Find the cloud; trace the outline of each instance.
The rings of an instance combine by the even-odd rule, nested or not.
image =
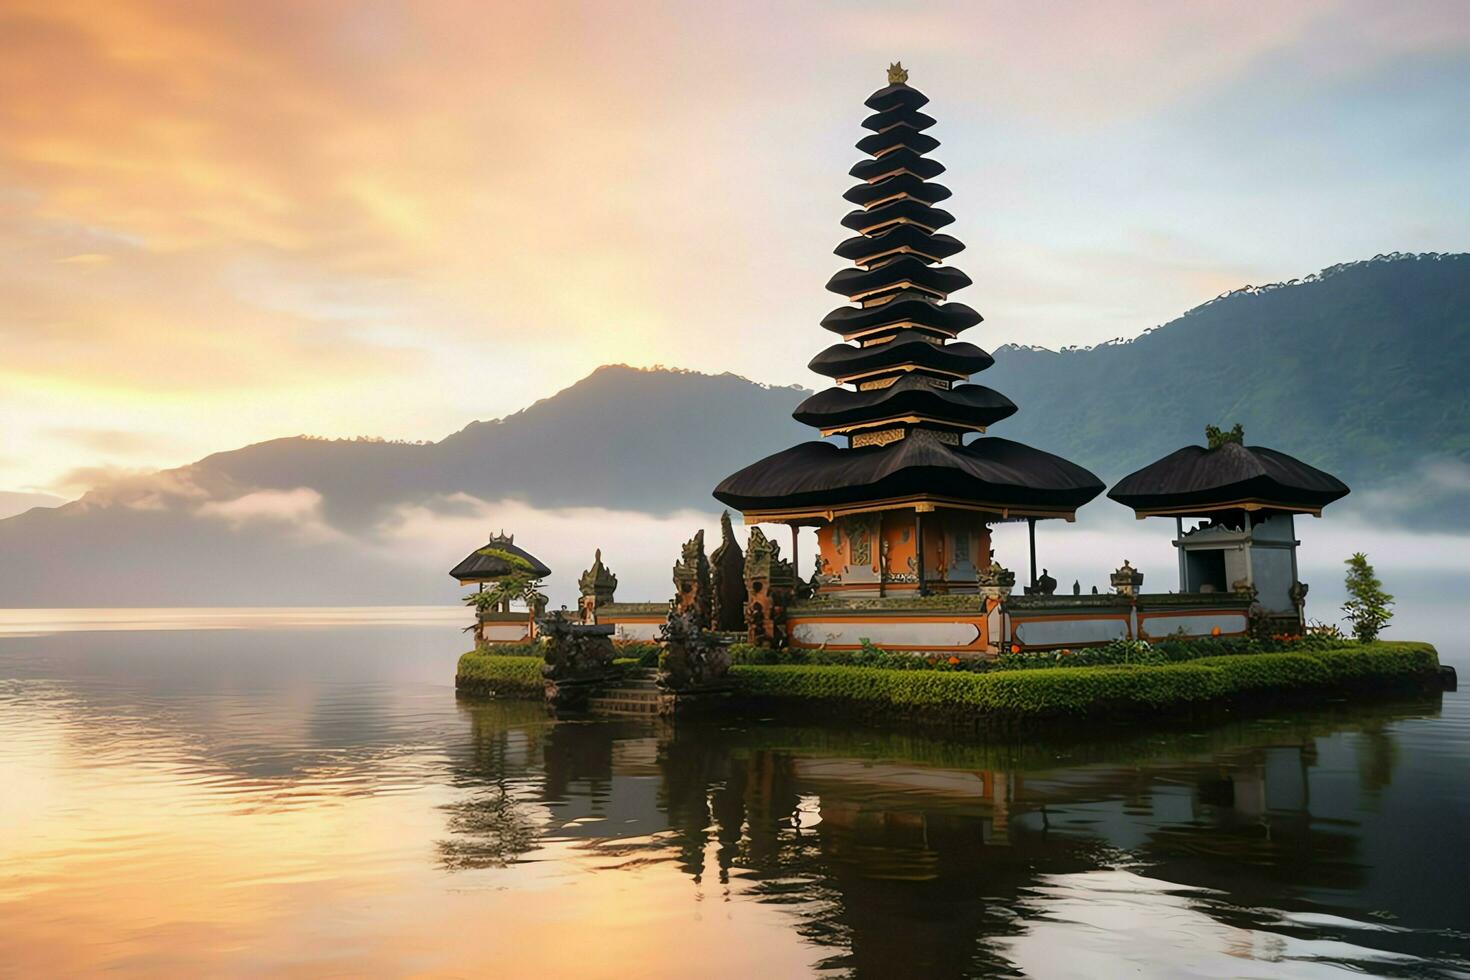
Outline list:
[[[619,577],[618,597],[626,601],[661,601],[672,596],[671,569],[682,543],[704,528],[707,550],[713,550],[720,540],[719,513],[687,510],[665,516],[590,507],[542,509],[518,500],[485,501],[462,493],[437,501],[400,507],[377,527],[370,544],[392,560],[422,567],[425,575],[445,576],[447,596],[456,588],[447,578],[447,571],[499,530],[514,534],[517,543],[547,564],[554,572],[547,582],[553,605],[575,605],[578,577],[592,562],[594,550],[601,548],[605,561]],[[736,536],[743,548],[748,532],[736,522]],[[802,542],[807,556],[815,555],[813,540]]]
[[[168,450],[175,442],[168,437],[123,430],[89,428],[85,427],[59,427],[47,431],[49,436],[65,440],[92,452],[107,456],[151,454]]]
[[[83,492],[80,502],[86,508],[118,507],[142,511],[164,511],[207,500],[228,481],[214,474],[209,478],[213,488],[199,484],[196,472],[188,468],[160,471],[150,471],[111,466],[76,468],[63,476],[52,488],[64,492]]]
[[[134,480],[145,480],[154,475],[156,471],[144,468],[133,468],[110,465],[76,467],[62,474],[46,488],[59,492],[78,495]]]
[[[299,541],[312,543],[349,542],[349,537],[329,526],[323,518],[322,508],[323,498],[319,492],[310,488],[300,487],[287,490],[259,490],[226,500],[211,500],[196,507],[193,512],[203,518],[223,521],[238,531],[250,530],[253,526],[265,525],[283,529]]]

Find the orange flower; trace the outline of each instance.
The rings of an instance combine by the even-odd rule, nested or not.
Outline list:
[[[1069,648],[1064,648],[1060,650],[1060,656],[1071,656],[1073,652]]]
[[[1218,625],[1213,627],[1211,631],[1211,635],[1216,637],[1220,636],[1222,632],[1221,628]]]
[[[953,666],[962,663],[958,657],[952,655],[948,660],[948,663]]]
[[[1021,652],[1021,648],[1019,644],[1015,644],[1013,643],[1011,647],[1011,652],[1014,654]]]

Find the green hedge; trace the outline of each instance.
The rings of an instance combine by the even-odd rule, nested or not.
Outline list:
[[[1439,666],[1435,650],[1427,644],[1379,643],[1329,652],[1241,654],[1162,665],[1126,665],[1004,671],[981,673],[891,670],[863,667],[778,665],[737,665],[731,669],[738,693],[754,699],[800,705],[847,706],[862,709],[885,707],[910,712],[971,716],[992,714],[1016,718],[1183,705],[1260,692],[1289,692],[1367,683],[1386,686],[1426,678]]]
[[[473,651],[463,654],[458,663],[455,680],[456,688],[467,693],[486,695],[519,696],[543,696],[542,659],[522,654],[503,655]]]

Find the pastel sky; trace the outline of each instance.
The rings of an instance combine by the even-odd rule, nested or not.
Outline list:
[[[988,316],[973,340],[1064,346],[1135,335],[1231,287],[1301,277],[1329,264],[1391,251],[1460,251],[1470,247],[1470,8],[1463,2],[1296,0],[1291,3],[813,3],[187,2],[2,0],[0,25],[0,489],[79,493],[99,472],[178,465],[215,450],[288,433],[436,440],[473,419],[503,416],[606,363],[663,364],[813,386],[804,364],[829,339],[815,324],[836,302],[826,291],[865,99],[897,57],[931,99],[965,269],[978,284],[961,296]]]

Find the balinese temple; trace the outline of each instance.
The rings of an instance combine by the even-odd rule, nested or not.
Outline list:
[[[491,534],[487,544],[470,553],[448,573],[462,586],[475,584],[481,592],[487,586],[515,574],[528,574],[533,580],[551,576],[551,570],[541,561],[515,544],[513,535],[507,535],[503,532]],[[497,608],[478,611],[474,631],[477,642],[523,642],[535,633],[534,616],[539,610],[516,611],[512,609],[509,600],[500,603]]]
[[[850,301],[827,315],[820,325],[842,339],[815,356],[809,367],[836,383],[802,402],[793,415],[823,436],[751,464],[721,482],[713,495],[742,513],[747,524],[775,523],[816,528],[819,551],[816,583],[822,596],[874,597],[974,592],[990,563],[990,526],[1000,521],[1067,519],[1105,488],[1096,475],[1066,459],[984,432],[1018,410],[1004,394],[969,379],[994,363],[986,351],[957,337],[983,320],[976,310],[949,297],[972,283],[965,273],[945,262],[965,247],[942,230],[955,219],[939,206],[952,192],[934,181],[946,168],[926,155],[940,144],[926,132],[936,121],[921,110],[929,99],[907,83],[907,72],[896,64],[889,69],[889,84],[867,98],[866,136],[856,146],[868,156],[849,171],[859,182],[843,195],[857,207],[841,223],[855,233],[834,250],[852,265],[835,274],[826,287]]]
[[[1123,478],[1107,496],[1132,509],[1138,519],[1154,516],[1175,518],[1180,594],[1248,593],[1260,611],[1292,632],[1305,626],[1304,604],[1307,587],[1299,578],[1294,520],[1299,513],[1320,517],[1324,507],[1348,494],[1350,489],[1335,477],[1275,449],[1245,445],[1239,425],[1231,432],[1209,431],[1210,447],[1186,446]]]
[[[1333,477],[1274,450],[1243,445],[1239,432],[1211,432],[1210,448],[1187,447],[1120,481],[1110,495],[1142,516],[1165,515],[1177,519],[1180,588],[1143,593],[1144,573],[1126,560],[1107,577],[1108,592],[1074,582],[1069,594],[1056,594],[1057,581],[1036,567],[1035,526],[1042,519],[1070,519],[1105,488],[1094,474],[1068,460],[987,432],[1018,410],[1004,394],[969,379],[993,366],[990,354],[959,336],[982,322],[979,312],[951,298],[972,280],[947,262],[964,247],[944,231],[954,218],[939,206],[951,193],[935,181],[945,168],[926,155],[937,147],[924,95],[907,84],[907,72],[894,64],[887,85],[868,98],[861,160],[850,172],[859,182],[844,195],[856,207],[842,222],[852,233],[835,251],[852,265],[834,274],[827,287],[848,300],[821,322],[839,340],[816,355],[809,366],[834,384],[804,401],[793,414],[821,436],[756,462],[720,482],[713,495],[754,525],[742,550],[724,519],[721,546],[707,559],[702,531],[686,542],[673,569],[674,599],[642,603],[615,600],[616,578],[598,555],[579,581],[581,623],[611,628],[614,643],[656,641],[672,610],[757,643],[852,650],[870,643],[886,649],[964,658],[992,656],[1007,650],[1062,650],[1130,639],[1243,635],[1264,616],[1289,630],[1302,627],[1305,589],[1297,575],[1294,515],[1316,513],[1349,490]],[[1016,576],[992,558],[991,527],[1017,520],[1030,525],[1029,584],[1016,595]],[[489,570],[485,554],[511,542],[497,538],[452,572],[464,583]],[[800,527],[816,528],[816,572],[808,579],[795,548]],[[789,557],[761,524],[788,524],[793,530]]]

